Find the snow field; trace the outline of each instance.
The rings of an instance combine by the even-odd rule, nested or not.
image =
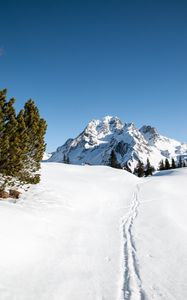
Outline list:
[[[47,163],[42,165],[42,180],[40,184],[31,188],[29,192],[24,194],[21,200],[16,204],[5,202],[0,202],[0,223],[0,238],[1,242],[0,257],[0,299],[33,300],[37,299],[90,300],[103,299],[112,300],[117,299],[119,292],[123,286],[121,284],[121,278],[123,271],[123,245],[121,233],[122,220],[128,213],[133,191],[138,180],[132,175],[126,172],[105,167],[82,167],[51,163]]]
[[[158,172],[154,177],[139,179],[131,174],[124,171],[102,166],[98,167],[65,165],[57,163],[42,163],[42,183],[32,187],[16,204],[5,201],[0,201],[0,300],[7,300],[114,300],[187,300],[187,218],[187,191],[186,186],[187,168]]]
[[[187,168],[165,171],[157,173],[154,177],[146,179],[140,186],[139,199],[140,203],[138,211],[138,215],[134,223],[133,231],[133,235],[136,242],[138,260],[142,283],[146,295],[145,299],[166,300],[182,300],[187,299],[187,284],[186,280],[187,276],[187,197],[186,181],[187,175]]]

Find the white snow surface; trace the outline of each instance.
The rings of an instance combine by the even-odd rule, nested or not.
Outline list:
[[[161,172],[150,178],[139,179],[133,175],[124,171],[102,166],[95,167],[87,166],[77,166],[54,163],[42,163],[42,183],[31,187],[29,191],[23,194],[20,200],[16,203],[0,201],[0,300],[7,300],[101,300],[145,300],[149,299],[164,300],[187,300],[187,287],[186,283],[187,273],[187,191],[185,187],[187,175],[187,168]]]
[[[187,193],[186,185],[187,179],[187,168],[159,172],[153,177],[143,181],[139,186],[138,198],[140,203],[138,211],[138,215],[134,223],[133,238],[136,244],[137,254],[139,265],[139,271],[142,281],[142,285],[144,289],[147,299],[163,300],[182,300],[187,299],[187,281],[186,283],[187,274]]]

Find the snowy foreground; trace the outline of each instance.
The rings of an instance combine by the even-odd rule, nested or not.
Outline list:
[[[55,163],[44,163],[42,167],[42,180],[40,184],[31,188],[29,192],[25,193],[17,204],[4,201],[0,201],[0,300],[122,300],[126,299],[133,300],[161,299],[168,300],[187,300],[187,191],[186,187],[187,177],[187,168],[168,172],[162,172],[151,178],[145,179],[139,179],[127,172],[106,167],[74,166]]]

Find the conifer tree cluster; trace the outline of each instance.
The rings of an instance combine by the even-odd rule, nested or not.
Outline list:
[[[70,163],[69,157],[64,154],[63,161],[63,163],[67,164],[71,164]]]
[[[172,158],[171,163],[169,161],[167,157],[164,162],[164,160],[161,160],[159,166],[159,170],[167,170],[172,169],[185,167],[186,165],[185,166],[185,161],[183,161],[181,156],[180,155],[178,162],[179,163],[175,162],[174,158]]]
[[[17,114],[14,107],[15,99],[13,98],[7,101],[6,98],[7,90],[5,89],[0,92],[0,173],[2,178],[15,177],[20,183],[38,183],[40,179],[38,172],[45,148],[44,136],[46,131],[46,121],[40,117],[39,111],[33,100],[28,100],[25,104],[23,109]]]
[[[148,157],[145,166],[144,163],[139,159],[137,164],[133,172],[133,174],[139,177],[143,177],[152,176],[155,169],[151,164],[149,160],[149,158]],[[178,168],[185,167],[186,165],[185,161],[181,159],[183,158],[180,156],[177,164],[173,157],[170,162],[168,158],[167,158],[164,160],[162,159],[159,164],[158,170],[165,170]],[[110,166],[114,168],[121,169],[125,170],[131,173],[132,173],[127,161],[123,168],[118,162],[116,154],[114,150],[112,150],[110,154],[108,162],[108,166]],[[69,161],[64,154],[64,157],[63,162],[65,163],[69,163]]]
[[[114,150],[112,150],[110,155],[108,165],[114,168],[121,169],[121,165],[118,163],[116,155]]]
[[[151,165],[149,160],[147,157],[147,162],[145,166],[141,160],[138,160],[138,162],[136,168],[134,170],[133,174],[134,174],[139,177],[143,177],[152,176],[154,171],[155,171],[154,167]],[[114,168],[121,169],[125,170],[131,173],[132,173],[131,169],[129,167],[127,162],[122,169],[121,165],[118,163],[116,155],[114,150],[112,150],[110,155],[108,165]]]
[[[154,171],[155,171],[155,169],[150,163],[149,159],[147,157],[147,163],[144,171],[144,175],[147,177],[148,176],[152,176]]]
[[[136,167],[134,170],[134,174],[138,176],[139,177],[143,177],[144,175],[144,165],[142,161],[140,160],[139,159]]]
[[[145,166],[142,161],[138,160],[138,163],[135,169],[134,170],[134,174],[138,176],[139,177],[143,177],[152,176],[154,171],[155,171],[154,167],[151,165],[149,160],[147,157],[147,162]]]

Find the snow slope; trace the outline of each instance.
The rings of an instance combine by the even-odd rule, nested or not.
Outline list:
[[[187,173],[187,168],[161,172],[150,178],[139,179],[133,175],[124,171],[102,166],[98,167],[65,165],[56,163],[42,163],[42,180],[40,184],[31,188],[29,192],[22,195],[22,199],[16,204],[4,201],[0,201],[0,300],[7,300],[96,300],[187,300],[187,287],[186,283],[187,273],[187,192],[185,188]]]
[[[121,237],[122,216],[124,218],[129,210],[131,195],[138,180],[135,176],[123,171],[116,170],[106,167],[84,167],[50,163],[42,165],[42,182],[38,185],[31,188],[30,192],[26,193],[17,204],[5,202],[0,202],[0,239],[1,243],[0,252],[0,300],[10,300],[14,299],[23,300],[49,299],[62,300],[99,300],[103,299],[112,300],[117,299],[121,286],[121,279],[123,275],[123,244]]]
[[[187,275],[187,195],[186,183],[187,177],[187,168],[168,171],[162,171],[151,178],[144,181],[139,187],[138,199],[140,204],[138,211],[138,216],[134,222],[133,233],[133,237],[136,242],[137,254],[139,262],[139,270],[143,287],[146,295],[146,299],[165,300],[182,300],[187,299],[187,283],[186,281]]]
[[[179,156],[187,157],[187,144],[165,137],[159,134],[155,128],[150,126],[145,125],[139,129],[132,123],[123,123],[119,118],[107,116],[100,120],[91,120],[83,131],[83,132],[73,139],[68,139],[65,144],[58,148],[48,160],[52,162],[66,162],[68,159],[70,163],[75,164],[108,165],[112,150],[115,152],[118,162],[122,167],[128,166],[133,172],[139,159],[145,164],[146,164],[148,158],[153,166],[157,169],[159,164],[162,159],[165,160],[167,157],[170,161],[173,157],[177,161]]]

